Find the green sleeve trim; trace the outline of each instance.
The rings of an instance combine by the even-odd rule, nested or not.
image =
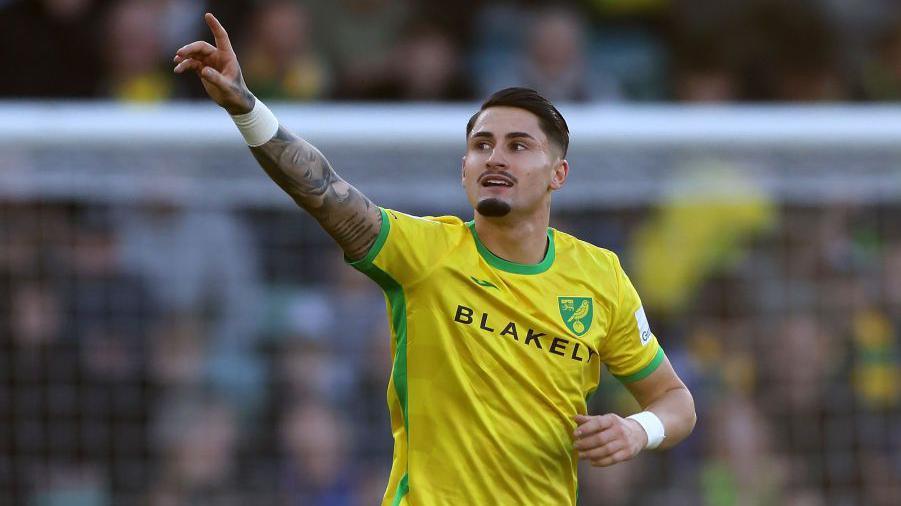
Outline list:
[[[400,506],[402,499],[406,496],[409,491],[409,485],[408,474],[405,473],[400,480],[395,494],[392,502],[392,506]]]
[[[407,447],[409,447],[408,390],[407,355],[407,319],[406,302],[403,287],[392,276],[375,265],[372,261],[385,241],[391,224],[382,208],[383,225],[378,238],[367,256],[360,260],[349,263],[355,268],[369,277],[381,287],[385,294],[389,305],[391,329],[395,340],[395,352],[392,371],[392,377],[396,394],[401,408],[407,440]],[[406,471],[399,482],[392,504],[397,505],[408,492],[409,488],[409,478]]]
[[[350,265],[358,269],[364,265],[371,265],[373,261],[384,245],[387,239],[390,229],[390,222],[389,217],[384,208],[379,208],[381,215],[381,220],[380,229],[375,241],[365,256],[361,259],[353,260],[345,256],[345,261]]]
[[[544,259],[540,262],[536,264],[523,264],[509,261],[497,256],[488,249],[481,241],[477,233],[475,226],[474,221],[470,221],[465,224],[470,230],[475,242],[478,251],[480,255],[489,265],[500,270],[517,274],[539,274],[548,270],[554,262],[555,254],[554,229],[549,227],[547,230],[548,244],[546,253]]]
[[[650,363],[637,372],[629,375],[620,376],[613,374],[621,383],[629,383],[641,380],[653,373],[659,366],[662,363],[665,356],[664,352],[662,348],[658,348],[658,351]]]

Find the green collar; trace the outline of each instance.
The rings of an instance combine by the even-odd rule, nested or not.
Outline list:
[[[473,236],[478,252],[487,263],[493,267],[510,273],[531,275],[542,273],[548,270],[554,262],[555,256],[554,231],[550,226],[547,230],[548,245],[545,257],[540,263],[534,264],[524,264],[512,262],[501,258],[492,253],[480,240],[475,227],[474,221],[470,221],[465,224],[470,230]]]

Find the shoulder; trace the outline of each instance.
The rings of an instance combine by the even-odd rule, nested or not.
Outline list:
[[[412,226],[435,227],[440,227],[449,230],[455,228],[465,228],[465,224],[459,217],[453,216],[418,216],[383,207],[382,209],[392,225],[399,222],[403,225],[411,224]]]
[[[580,263],[586,263],[600,268],[606,271],[611,269],[618,270],[622,269],[619,258],[616,253],[608,249],[598,246],[567,233],[553,228],[555,245],[558,255],[562,255],[571,256]]]
[[[455,236],[462,236],[468,232],[466,225],[458,216],[417,216],[390,209],[383,208],[383,217],[387,222],[387,227],[390,231],[411,237],[420,236],[427,236],[431,238],[443,237],[446,242]],[[424,242],[423,247],[429,244]]]

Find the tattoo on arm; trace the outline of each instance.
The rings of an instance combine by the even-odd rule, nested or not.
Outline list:
[[[375,241],[381,227],[381,212],[369,199],[337,175],[321,152],[309,143],[280,126],[274,138],[260,146],[251,148],[251,152],[272,180],[291,196],[297,204],[311,214],[336,241],[350,260],[363,258]]]

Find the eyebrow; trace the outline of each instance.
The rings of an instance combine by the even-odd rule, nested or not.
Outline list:
[[[525,132],[518,132],[511,132],[505,135],[506,139],[521,138],[526,138],[538,141],[533,136]],[[494,134],[488,131],[480,131],[472,134],[472,138],[485,138],[492,139],[494,138]]]

